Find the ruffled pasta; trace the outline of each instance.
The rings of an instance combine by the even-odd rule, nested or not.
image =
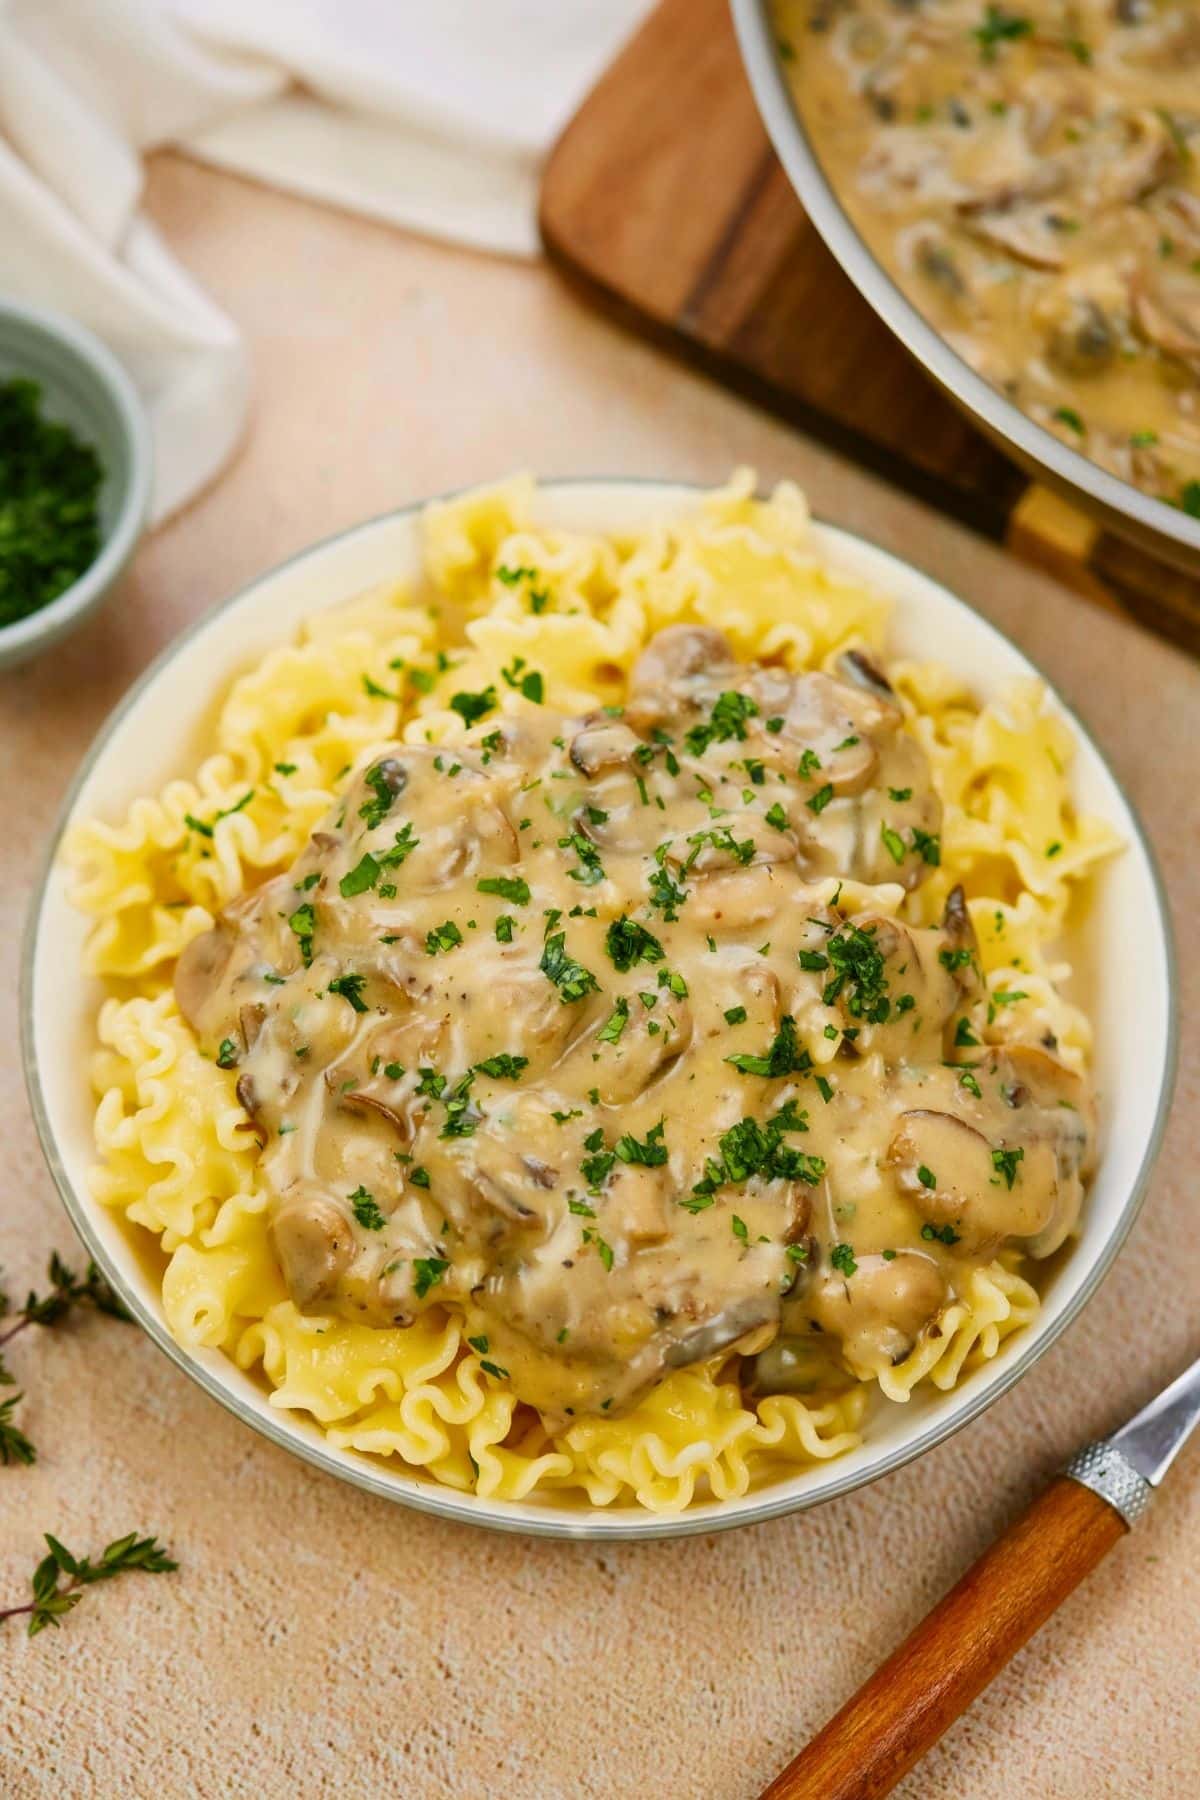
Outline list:
[[[204,1058],[176,1008],[169,984],[177,955],[232,899],[292,863],[354,766],[387,740],[454,741],[464,727],[451,703],[457,691],[494,687],[503,705],[529,667],[542,672],[549,702],[569,712],[620,700],[633,662],[652,633],[679,620],[720,624],[742,658],[774,657],[792,667],[829,665],[847,645],[882,650],[888,610],[884,597],[832,569],[815,551],[804,497],[789,483],[759,501],[748,472],[686,511],[622,537],[549,530],[536,523],[536,488],[527,476],[429,508],[424,521],[427,588],[417,596],[387,584],[310,620],[296,643],[280,647],[233,683],[215,716],[209,753],[194,773],[134,802],[120,821],[78,824],[67,845],[76,902],[90,918],[86,966],[114,988],[99,1014],[94,1062],[98,1198],[158,1241],[164,1258],[163,1308],[173,1334],[189,1349],[219,1349],[267,1383],[273,1407],[314,1419],[337,1447],[396,1461],[452,1488],[506,1501],[574,1494],[597,1507],[624,1503],[672,1514],[700,1498],[731,1499],[785,1473],[838,1456],[860,1442],[871,1391],[902,1404],[922,1381],[948,1390],[1037,1314],[1038,1296],[1011,1254],[975,1274],[905,1359],[818,1403],[787,1395],[748,1400],[721,1361],[671,1373],[626,1416],[581,1418],[555,1433],[480,1363],[456,1318],[437,1308],[407,1327],[378,1329],[299,1312],[288,1297],[268,1241],[266,1192],[257,1183],[257,1150],[230,1073]],[[1061,993],[1070,968],[1054,953],[1081,882],[1116,843],[1106,825],[1075,815],[1067,779],[1073,739],[1035,679],[1014,680],[983,708],[948,670],[908,661],[891,670],[912,731],[926,749],[944,808],[941,861],[903,910],[917,924],[935,920],[952,885],[963,884],[980,942],[989,993],[984,1042],[1056,1036],[1065,1062],[1082,1069],[1091,1047],[1087,1020]]]

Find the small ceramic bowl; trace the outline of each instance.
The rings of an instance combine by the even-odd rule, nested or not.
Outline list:
[[[149,427],[141,401],[123,368],[96,337],[64,316],[7,301],[0,301],[0,384],[22,376],[35,381],[41,389],[43,415],[65,425],[97,452],[104,473],[99,499],[101,550],[89,568],[55,599],[27,617],[0,628],[0,670],[21,664],[63,637],[101,604],[127,563],[144,526],[150,499],[153,459]]]
[[[40,1139],[67,1210],[86,1246],[138,1322],[174,1362],[250,1427],[318,1467],[373,1493],[449,1519],[537,1535],[601,1539],[668,1537],[743,1525],[811,1506],[885,1475],[948,1437],[1005,1392],[1056,1339],[1096,1289],[1133,1223],[1165,1121],[1175,1059],[1175,977],[1165,901],[1141,825],[1092,739],[1056,696],[1050,702],[1073,726],[1078,752],[1070,776],[1075,803],[1114,825],[1126,847],[1100,872],[1092,905],[1071,944],[1077,977],[1096,1031],[1095,1075],[1102,1123],[1099,1166],[1085,1206],[1080,1238],[1048,1279],[1039,1316],[946,1394],[921,1388],[907,1405],[880,1409],[861,1446],[835,1461],[797,1470],[734,1500],[699,1502],[680,1515],[662,1517],[632,1507],[601,1509],[546,1496],[521,1502],[492,1500],[442,1487],[404,1466],[335,1448],[305,1416],[278,1408],[263,1385],[217,1350],[186,1351],[169,1334],[157,1278],[131,1227],[91,1194],[94,1100],[87,1078],[101,988],[79,972],[87,921],[69,902],[70,877],[58,854],[63,831],[81,817],[119,818],[135,796],[152,791],[199,760],[210,728],[213,700],[235,676],[292,636],[304,619],[383,580],[417,581],[422,571],[421,508],[413,507],[365,523],[300,553],[215,609],[169,647],[130,690],[87,754],[63,810],[31,908],[24,952],[22,1026],[26,1077]],[[911,566],[849,532],[819,525],[814,544],[838,569],[893,599],[888,655],[938,657],[985,699],[1007,678],[1036,672],[1018,649],[962,601]],[[550,528],[629,532],[696,502],[695,490],[661,483],[611,480],[549,483],[539,490],[536,519]]]

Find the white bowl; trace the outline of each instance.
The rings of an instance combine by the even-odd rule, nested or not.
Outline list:
[[[1103,870],[1081,943],[1072,946],[1095,1026],[1102,1125],[1101,1160],[1085,1209],[1081,1238],[1050,1280],[1039,1317],[950,1393],[919,1393],[907,1405],[880,1408],[860,1449],[734,1500],[701,1504],[672,1517],[559,1502],[498,1502],[455,1492],[393,1464],[333,1448],[314,1425],[270,1406],[267,1390],[216,1351],[186,1352],[169,1335],[157,1286],[135,1251],[128,1226],[89,1195],[93,1105],[86,1075],[100,988],[78,977],[86,922],[67,901],[68,879],[56,853],[64,830],[78,816],[119,817],[134,796],[155,789],[199,760],[215,697],[231,678],[295,632],[302,619],[387,578],[416,578],[420,568],[419,507],[368,522],[299,554],[211,612],[163,654],[129,693],[97,737],[68,796],[31,911],[25,946],[22,1015],[26,1077],[43,1148],[71,1219],[92,1255],[143,1328],[177,1364],[246,1423],[313,1464],[374,1493],[455,1520],[549,1536],[636,1539],[711,1531],[803,1509],[872,1481],[946,1438],[1003,1393],[1055,1339],[1095,1290],[1133,1223],[1165,1120],[1175,1058],[1173,958],[1165,902],[1143,830],[1096,746],[1069,712],[1079,748],[1071,779],[1077,805],[1109,819],[1125,841],[1125,852]],[[820,525],[817,544],[840,566],[895,598],[888,653],[938,657],[986,697],[1007,677],[1037,672],[1013,645],[957,598],[918,571],[849,533]],[[610,480],[552,484],[540,490],[538,517],[553,525],[591,529],[629,528],[696,499],[685,486]]]

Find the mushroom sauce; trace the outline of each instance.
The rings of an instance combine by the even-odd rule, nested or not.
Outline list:
[[[1200,516],[1200,10],[1193,0],[1016,0],[1003,5],[971,0],[779,0],[774,10],[780,45],[804,120],[839,196],[864,240],[914,303],[966,361],[1039,423],[1122,479]]]
[[[460,1311],[485,1367],[548,1418],[625,1408],[670,1369],[737,1353],[750,1391],[827,1392],[902,1359],[1003,1246],[1045,1257],[1075,1226],[1093,1143],[1089,1095],[1046,1045],[987,1044],[986,1000],[969,913],[957,888],[937,929],[905,925],[897,909],[939,859],[940,807],[925,758],[883,676],[858,652],[843,657],[837,676],[738,663],[721,632],[681,625],[659,633],[635,667],[626,707],[571,719],[537,703],[479,719],[456,746],[394,743],[359,772],[292,868],[236,902],[178,963],[177,1000],[206,1050],[230,1069],[260,1148],[278,1263],[297,1307],[385,1327],[447,1302]],[[466,717],[495,697],[458,695]]]

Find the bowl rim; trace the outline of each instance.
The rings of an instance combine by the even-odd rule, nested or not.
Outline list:
[[[865,548],[902,573],[910,570],[1036,671],[1062,714],[1096,758],[1127,809],[1134,843],[1145,863],[1155,898],[1165,978],[1167,1015],[1161,1080],[1151,1127],[1118,1218],[1076,1291],[1057,1317],[1032,1325],[1021,1348],[955,1412],[939,1413],[870,1469],[834,1474],[817,1492],[807,1492],[792,1479],[762,1489],[756,1500],[738,1511],[717,1501],[674,1515],[578,1505],[576,1518],[566,1508],[540,1516],[521,1502],[485,1500],[414,1478],[406,1488],[376,1470],[372,1460],[308,1434],[290,1415],[252,1412],[226,1382],[183,1347],[125,1279],[92,1223],[93,1198],[76,1190],[59,1150],[42,1084],[36,1046],[34,978],[43,913],[62,842],[80,794],[111,739],[164,669],[213,623],[259,586],[312,556],[378,527],[418,517],[428,505],[451,501],[477,488],[472,483],[380,513],[307,544],[209,607],[159,652],[114,707],[86,751],[63,799],[34,885],[22,937],[19,1008],[23,1073],[38,1140],[63,1206],[80,1240],[133,1318],[168,1359],[243,1424],[307,1463],[378,1497],[445,1520],[531,1537],[587,1541],[633,1541],[697,1535],[733,1529],[803,1511],[872,1484],[954,1436],[1007,1392],[1076,1319],[1110,1270],[1139,1213],[1167,1123],[1177,1073],[1179,1016],[1176,949],[1166,888],[1142,821],[1099,745],[1038,664],[973,606],[924,570],[858,532],[813,520],[835,550],[840,541]],[[666,499],[712,492],[708,483],[634,476],[583,476],[541,480],[538,492],[579,489],[652,489]]]
[[[761,121],[805,212],[850,280],[898,340],[934,380],[1027,469],[1031,463],[1052,486],[1094,515],[1099,508],[1114,528],[1193,576],[1200,570],[1200,520],[1108,472],[1035,421],[972,369],[918,310],[879,261],[847,213],[823,167],[791,94],[770,21],[770,0],[729,0],[741,55]]]
[[[0,659],[31,647],[44,637],[56,638],[78,621],[113,583],[126,564],[145,525],[150,506],[154,460],[152,438],[145,407],[129,375],[107,346],[87,328],[55,310],[2,298],[0,302],[0,322],[13,321],[29,333],[53,340],[81,367],[101,382],[114,406],[127,446],[128,475],[114,524],[97,557],[61,594],[26,617],[0,627]]]

